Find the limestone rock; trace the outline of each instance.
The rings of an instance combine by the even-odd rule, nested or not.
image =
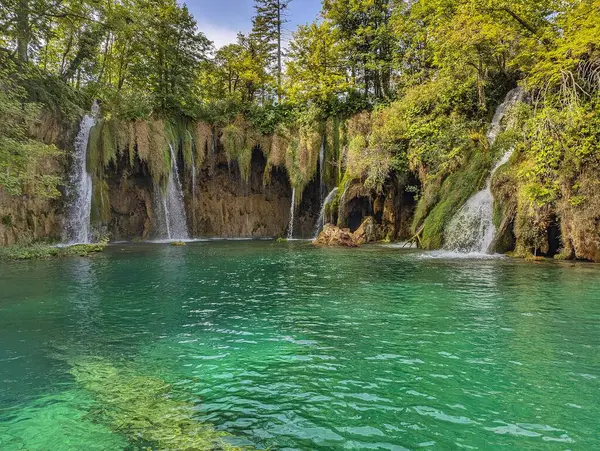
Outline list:
[[[370,217],[365,218],[360,226],[353,234],[354,240],[357,245],[361,245],[374,242],[381,241],[383,237],[381,227],[375,222],[374,218],[369,216]]]
[[[369,243],[381,241],[384,237],[382,226],[376,223],[373,217],[369,217],[365,218],[360,226],[353,234],[350,229],[337,227],[331,224],[326,224],[322,232],[313,244],[318,245],[334,246],[357,247]]]
[[[314,242],[313,244],[317,245],[334,246],[357,247],[355,236],[351,233],[349,229],[343,229],[331,224],[326,224],[323,230],[319,236]]]

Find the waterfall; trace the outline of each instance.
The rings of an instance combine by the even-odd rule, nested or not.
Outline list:
[[[319,199],[322,203],[324,199],[323,198],[325,189],[324,178],[325,156],[325,150],[324,139],[321,145],[319,155],[319,170],[320,184]]]
[[[84,116],[80,124],[80,128],[74,143],[73,165],[69,177],[68,195],[71,200],[68,209],[63,234],[63,239],[66,244],[86,243],[90,243],[90,220],[92,196],[93,187],[91,174],[87,170],[87,150],[91,128],[96,125],[97,118],[99,111],[99,104],[95,101],[91,109],[91,113]]]
[[[196,169],[194,159],[193,157],[192,162],[192,192],[193,198],[195,201],[196,189]]]
[[[329,204],[334,198],[337,193],[338,188],[336,187],[329,193],[323,202],[317,222],[315,230],[315,234],[314,238],[315,240],[319,237],[319,233],[323,230],[325,223],[325,214],[326,208]]]
[[[493,176],[500,167],[507,163],[514,152],[514,148],[510,148],[494,166],[487,180],[485,188],[470,198],[454,217],[447,228],[445,236],[445,249],[465,253],[490,253],[496,231],[493,221],[494,201],[491,186]],[[488,131],[487,137],[490,147],[494,144],[498,136],[503,129],[503,120],[509,108],[522,100],[523,92],[519,87],[508,93],[504,102],[498,106]]]
[[[338,208],[338,225],[342,224],[345,220],[345,208],[346,196],[351,184],[347,184],[345,189],[340,198]]]
[[[196,174],[195,157],[196,156],[192,155],[192,209],[192,227],[194,233],[196,229]]]
[[[182,240],[189,239],[182,187],[177,164],[177,160],[173,145],[169,145],[171,157],[171,173],[167,184],[166,193],[159,187],[155,188],[155,194],[160,201],[161,215],[159,216],[160,228],[164,239],[173,240]]]
[[[295,214],[295,206],[296,190],[297,189],[293,188],[292,193],[291,205],[290,210],[290,217],[288,229],[287,239],[293,239],[294,216]]]
[[[195,146],[194,139],[189,131],[187,131],[190,141],[191,139],[192,145],[191,170],[192,172],[192,198],[193,202],[195,202],[196,190],[196,158],[197,148],[195,152],[194,150]]]

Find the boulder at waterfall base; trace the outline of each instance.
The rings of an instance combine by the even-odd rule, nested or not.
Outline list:
[[[350,229],[337,227],[331,224],[326,224],[322,232],[313,244],[318,245],[334,246],[357,247],[369,243],[380,241],[383,239],[383,231],[381,225],[377,224],[373,217],[368,217],[363,220],[360,226],[355,232],[351,232]]]
[[[323,231],[319,235],[317,239],[312,243],[316,245],[333,246],[358,247],[358,245],[353,234],[347,228],[343,229],[331,224],[326,224]]]

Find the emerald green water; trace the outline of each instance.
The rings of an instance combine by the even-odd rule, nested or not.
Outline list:
[[[0,450],[53,450],[184,449],[181,441],[207,424],[224,433],[225,443],[272,450],[401,449],[458,449],[583,450],[600,449],[600,266],[591,264],[529,263],[504,259],[477,260],[433,258],[431,254],[375,246],[358,250],[316,249],[303,243],[241,242],[203,242],[179,248],[162,245],[118,245],[93,258],[0,264]]]

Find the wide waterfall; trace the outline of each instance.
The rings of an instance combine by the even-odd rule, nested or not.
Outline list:
[[[323,229],[325,225],[325,212],[327,207],[331,202],[334,198],[337,193],[338,188],[336,187],[329,193],[323,202],[321,208],[318,220],[316,226],[314,239],[316,240],[319,236],[319,234]]]
[[[290,212],[290,218],[289,222],[288,229],[287,239],[293,239],[293,234],[295,210],[295,207],[296,191],[293,187],[292,194]]]
[[[495,227],[493,222],[494,202],[491,186],[493,175],[502,165],[506,164],[512,155],[514,148],[510,148],[502,157],[493,168],[487,180],[485,189],[477,193],[469,199],[453,218],[446,230],[445,239],[445,249],[465,253],[488,253],[492,251],[491,247],[496,233]],[[504,102],[498,106],[489,129],[487,136],[490,147],[494,144],[499,134],[503,129],[503,120],[509,108],[521,100],[524,92],[518,87],[508,93]]]
[[[162,238],[170,240],[184,240],[189,239],[183,192],[178,169],[176,156],[173,145],[169,145],[171,157],[171,172],[165,192],[157,186],[155,194],[159,210],[159,222]]]
[[[93,187],[91,174],[87,170],[87,151],[89,138],[91,129],[96,123],[99,110],[98,102],[94,102],[90,114],[85,115],[81,121],[80,128],[74,143],[73,164],[69,177],[68,194],[70,201],[64,225],[63,240],[66,244],[86,243],[90,243],[90,218]]]

